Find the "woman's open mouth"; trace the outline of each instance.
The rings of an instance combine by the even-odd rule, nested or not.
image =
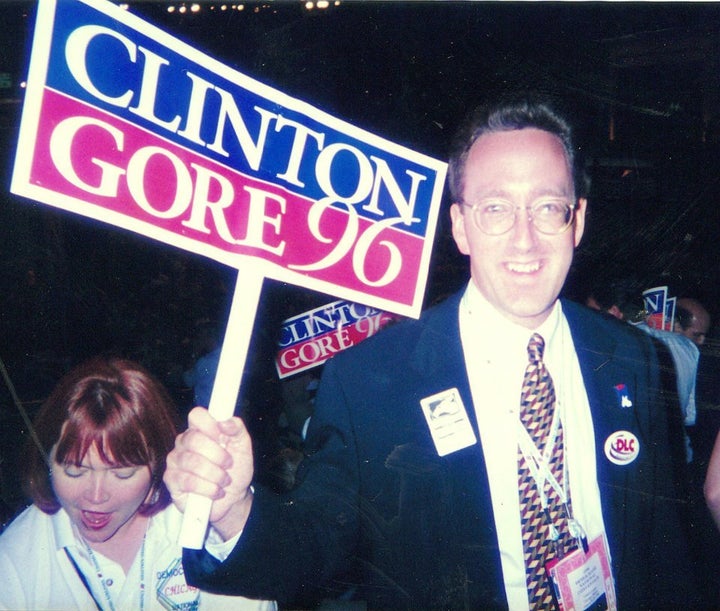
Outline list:
[[[93,512],[84,510],[81,512],[83,524],[89,529],[94,530],[100,530],[108,525],[112,518],[112,514],[108,513]]]

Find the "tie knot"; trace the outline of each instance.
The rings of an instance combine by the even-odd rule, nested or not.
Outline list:
[[[545,345],[543,337],[539,333],[534,333],[531,337],[529,341],[527,348],[529,357],[531,362],[536,362],[541,361],[543,357],[544,349]]]

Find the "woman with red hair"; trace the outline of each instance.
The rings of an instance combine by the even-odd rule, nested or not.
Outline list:
[[[35,438],[23,456],[23,487],[33,503],[10,524],[0,538],[0,608],[27,609],[195,609],[199,606],[215,609],[276,609],[276,603],[202,593],[186,583],[181,561],[182,550],[177,542],[182,520],[162,480],[167,455],[173,447],[177,430],[175,409],[165,389],[148,371],[130,360],[97,357],[73,369],[57,385],[36,417]],[[213,552],[222,557],[222,545]]]

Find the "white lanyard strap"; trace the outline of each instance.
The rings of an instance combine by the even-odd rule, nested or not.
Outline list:
[[[547,509],[547,497],[544,491],[544,485],[546,481],[554,488],[562,504],[567,505],[567,496],[565,486],[567,478],[567,472],[564,464],[564,474],[562,487],[550,470],[549,461],[556,441],[560,423],[557,410],[553,417],[551,429],[542,455],[522,423],[519,419],[519,446],[534,480],[539,494],[542,507]]]
[[[546,480],[555,490],[561,503],[565,506],[569,531],[572,537],[576,538],[587,554],[588,548],[586,535],[582,525],[573,517],[568,502],[567,487],[568,475],[567,462],[563,459],[563,482],[561,486],[551,471],[549,464],[549,460],[556,442],[560,424],[557,410],[554,415],[547,443],[542,454],[539,451],[522,422],[518,420],[520,432],[519,437],[519,446],[532,477],[535,482],[542,508],[546,511],[548,502],[544,484]],[[552,529],[556,528],[552,524]]]

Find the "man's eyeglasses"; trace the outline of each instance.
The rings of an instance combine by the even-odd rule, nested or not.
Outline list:
[[[532,206],[523,208],[515,206],[511,203],[503,200],[491,199],[471,204],[460,201],[460,203],[471,210],[473,221],[477,228],[489,235],[501,235],[511,230],[515,224],[518,210],[526,210],[529,218],[536,230],[547,235],[554,235],[562,233],[573,223],[575,206],[564,199],[546,198],[534,202]]]

